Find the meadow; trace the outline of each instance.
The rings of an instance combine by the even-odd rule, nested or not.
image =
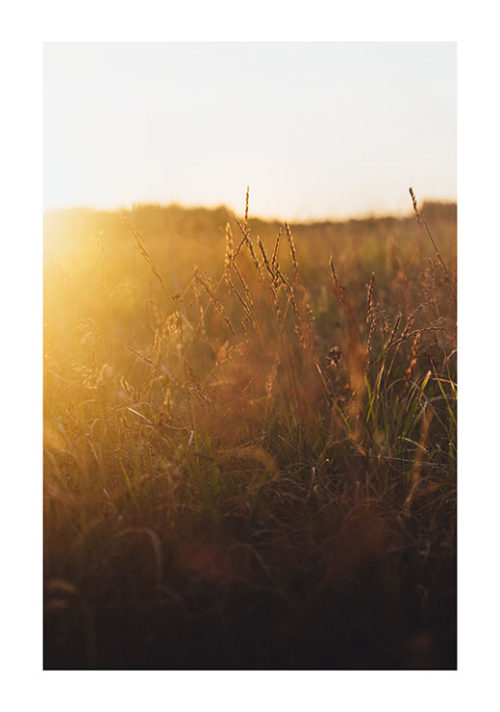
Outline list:
[[[408,202],[408,216],[291,224],[252,218],[248,195],[239,217],[228,210],[149,205],[113,212],[76,209],[45,214],[44,241],[44,668],[49,669],[454,669],[456,662],[456,205]]]

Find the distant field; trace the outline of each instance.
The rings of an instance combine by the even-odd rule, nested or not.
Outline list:
[[[44,668],[280,669],[455,668],[456,652],[456,205],[425,204],[419,216],[290,225],[234,215],[222,207],[213,210],[151,205],[114,213],[74,209],[45,216],[44,309]]]

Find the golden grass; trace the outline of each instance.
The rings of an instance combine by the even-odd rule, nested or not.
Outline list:
[[[222,208],[185,210],[177,206],[141,206],[121,214],[74,211],[46,216],[44,384],[46,667],[412,667],[412,640],[426,636],[425,667],[454,667],[455,654],[456,284],[456,207],[427,204],[420,211],[411,192],[417,218],[281,225],[250,218],[248,190],[242,220]],[[421,240],[419,222],[429,240]]]

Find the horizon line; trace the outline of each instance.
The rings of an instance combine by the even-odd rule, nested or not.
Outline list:
[[[113,213],[123,211],[131,212],[139,208],[150,207],[165,209],[176,206],[186,211],[202,209],[213,212],[222,209],[235,216],[244,215],[244,210],[237,210],[225,203],[186,203],[176,200],[165,202],[154,200],[146,200],[123,204],[119,204],[109,207],[86,204],[76,204],[61,206],[44,207],[43,215],[75,211],[81,211]],[[312,223],[321,222],[343,222],[353,220],[360,221],[374,219],[394,218],[399,219],[414,215],[413,209],[410,198],[408,210],[374,210],[337,216],[331,215],[316,215],[305,217],[296,217],[284,218],[278,215],[254,214],[249,210],[249,220],[261,220],[267,222]],[[457,206],[457,198],[449,198],[423,197],[425,198],[417,199],[420,207],[430,204],[448,206]]]

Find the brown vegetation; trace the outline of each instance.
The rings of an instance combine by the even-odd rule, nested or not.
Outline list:
[[[456,208],[452,205],[427,205],[413,217],[286,225],[248,218],[248,195],[245,215],[240,220],[226,211],[143,205],[119,214],[78,210],[46,215],[45,253],[44,434],[45,667],[52,668],[451,668],[456,660],[455,580],[456,364]]]

